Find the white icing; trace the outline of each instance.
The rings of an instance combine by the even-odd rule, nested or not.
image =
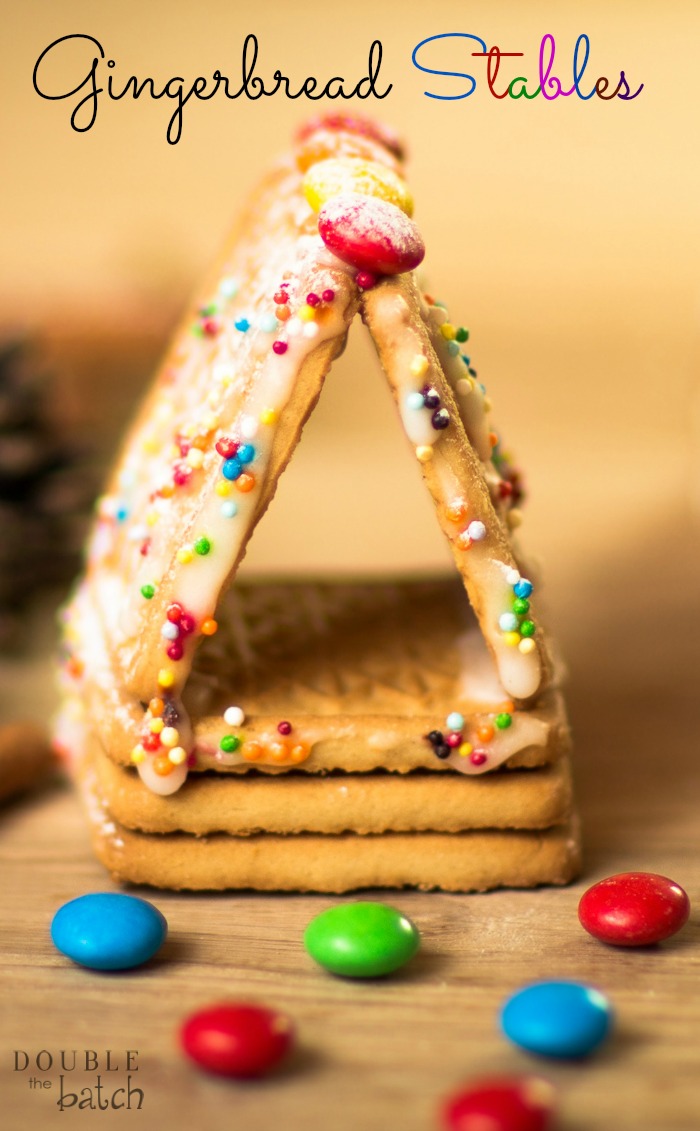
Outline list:
[[[178,791],[186,779],[188,770],[186,762],[179,765],[174,765],[172,771],[165,776],[158,775],[155,771],[150,757],[146,756],[145,760],[137,765],[139,775],[144,784],[153,792],[162,796],[168,796]]]
[[[528,653],[523,653],[515,646],[506,645],[499,629],[498,620],[503,611],[511,607],[513,595],[512,585],[516,582],[510,581],[516,572],[511,566],[490,557],[487,561],[488,569],[488,584],[486,588],[489,625],[493,625],[494,631],[490,631],[490,639],[496,658],[501,679],[505,690],[517,699],[528,699],[536,693],[540,685],[542,673],[541,659],[537,647]]]
[[[488,756],[482,765],[475,765],[468,756],[462,756],[455,750],[444,762],[453,768],[468,775],[476,775],[493,770],[515,754],[529,747],[546,747],[549,731],[548,724],[543,720],[525,712],[517,712],[512,715],[511,725],[504,730],[495,729],[494,737],[486,744],[479,742],[471,733],[472,719],[468,719],[464,738],[476,749],[482,750]]]
[[[245,761],[241,756],[234,752],[226,752],[219,749],[211,753],[211,754],[216,762],[222,765],[229,766],[240,764]],[[198,748],[200,753],[204,752]]]
[[[407,388],[403,389],[399,401],[399,409],[404,429],[411,443],[414,447],[433,445],[440,434],[433,427],[431,421],[432,410],[426,407],[416,408],[410,407],[407,403],[407,399],[410,392],[419,391],[414,384],[412,389],[407,381]]]

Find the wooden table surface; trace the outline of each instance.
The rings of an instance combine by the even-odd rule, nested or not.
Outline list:
[[[387,897],[415,920],[425,937],[421,954],[397,977],[364,983],[341,981],[312,966],[300,942],[311,915],[336,901],[323,897],[146,893],[168,917],[171,935],[162,953],[141,971],[107,975],[80,970],[58,954],[48,938],[51,917],[64,900],[114,886],[92,856],[80,806],[67,785],[57,785],[0,807],[0,1131],[72,1127],[229,1131],[436,1131],[439,1099],[473,1075],[539,1071],[557,1085],[563,1131],[697,1131],[700,1126],[700,915],[658,949],[608,949],[582,932],[576,916],[579,896],[594,880],[629,868],[659,872],[677,879],[700,907],[698,655],[698,438],[700,434],[697,147],[692,142],[698,4],[660,5],[616,4],[557,4],[555,29],[563,66],[586,15],[600,67],[623,66],[648,89],[631,106],[531,106],[526,126],[493,99],[472,115],[408,99],[410,83],[392,94],[415,155],[412,173],[434,286],[473,330],[473,357],[494,401],[499,429],[523,462],[531,495],[522,539],[543,557],[551,617],[567,661],[585,854],[583,877],[569,888],[469,896],[399,892]],[[162,102],[105,121],[76,144],[64,108],[39,101],[27,78],[42,46],[64,32],[92,30],[95,5],[77,3],[18,5],[3,71],[14,97],[3,100],[12,175],[2,179],[9,213],[0,290],[5,323],[44,327],[60,416],[103,457],[162,345],[161,335],[258,166],[305,111],[284,99],[261,131],[259,106],[236,107],[236,144],[206,185],[205,208],[194,207],[230,119],[193,115],[182,147],[164,145]],[[366,549],[327,475],[302,461],[316,426],[334,460],[346,443],[353,487],[378,556],[421,554],[435,525],[427,503],[396,504],[387,442],[406,454],[381,381],[373,393],[368,347],[352,361],[354,336],[335,369],[253,550],[277,558],[293,546],[274,516],[291,515],[299,532],[290,489],[296,472],[305,509],[301,550],[316,564],[320,550]],[[192,1008],[237,995],[285,1008],[299,1025],[299,1053],[283,1073],[245,1086],[209,1079],[185,1064],[174,1041],[179,1020]],[[497,1031],[498,1008],[509,993],[530,980],[562,977],[591,982],[609,994],[618,1016],[613,1038],[587,1063],[560,1064],[537,1060],[511,1047]],[[180,58],[194,75],[209,51],[213,28],[239,43],[239,7],[216,0],[204,20],[192,21],[188,5],[121,3],[100,5],[99,36],[119,60]],[[57,1110],[60,1069],[45,1074],[52,1088],[30,1087],[31,1071],[13,1072],[14,1051],[111,1050],[119,1071],[101,1074],[108,1094],[125,1084],[124,1049],[137,1050],[142,1112]],[[389,6],[361,2],[338,9],[346,60],[365,58],[368,27],[401,51],[447,25],[417,5],[401,5],[400,30]],[[46,718],[50,630],[40,614],[28,660],[0,663],[0,718]],[[439,8],[528,50],[542,36],[541,4],[449,5]],[[314,39],[297,6],[256,5],[256,29],[269,58],[313,60]],[[376,517],[367,504],[388,494],[393,513]],[[69,1074],[66,1088],[84,1087],[98,1074]],[[320,547],[306,534],[317,514]]]
[[[679,552],[678,524],[656,524],[648,545],[629,545],[613,568],[588,564],[585,601],[571,602],[554,586],[570,668],[569,702],[576,735],[578,792],[585,833],[585,875],[568,889],[466,896],[404,892],[389,897],[420,926],[425,945],[410,966],[394,977],[364,983],[338,980],[314,967],[300,944],[309,917],[335,901],[326,897],[233,894],[213,896],[146,892],[168,917],[171,935],[162,953],[144,969],[124,974],[98,974],[75,967],[53,950],[48,931],[52,914],[65,900],[114,886],[91,856],[80,807],[69,787],[60,783],[4,807],[0,815],[2,1012],[0,1073],[3,1129],[61,1127],[72,1119],[57,1108],[60,1068],[42,1074],[14,1071],[13,1051],[96,1050],[102,1059],[110,1048],[116,1071],[103,1074],[103,1101],[126,1082],[124,1050],[138,1050],[138,1069],[131,1082],[145,1093],[139,1126],[240,1131],[377,1131],[395,1125],[406,1131],[435,1128],[439,1100],[466,1079],[486,1073],[539,1071],[558,1086],[563,1131],[677,1131],[700,1127],[700,924],[696,913],[680,935],[658,947],[632,951],[609,949],[584,934],[577,921],[577,901],[590,882],[619,871],[637,869],[669,874],[700,900],[696,689],[692,675],[697,646],[689,619],[698,606],[691,554],[666,554],[673,527]],[[287,1010],[299,1025],[299,1051],[286,1070],[264,1082],[241,1085],[208,1078],[187,1065],[176,1048],[176,1026],[189,1010],[231,996],[263,1001]],[[617,1017],[613,1039],[587,1062],[568,1064],[537,1060],[509,1045],[497,1030],[498,1008],[509,993],[528,981],[564,977],[590,982],[610,995]],[[15,712],[28,713],[43,677],[30,661],[5,668],[2,695]],[[134,1127],[125,1111],[75,1112],[73,1126]],[[93,1084],[96,1075],[66,1074],[67,1092]],[[52,1088],[31,1087],[30,1075],[51,1081]]]

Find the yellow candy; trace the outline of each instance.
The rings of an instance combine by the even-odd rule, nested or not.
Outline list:
[[[169,688],[173,686],[175,682],[175,675],[173,671],[169,669],[160,669],[158,676],[158,685],[162,688]]]
[[[189,545],[178,550],[176,556],[177,559],[180,564],[187,564],[191,562],[193,558],[193,553]]]
[[[311,166],[304,177],[303,188],[307,201],[315,212],[319,212],[323,205],[331,198],[342,193],[352,192],[379,198],[397,207],[410,217],[413,212],[413,200],[409,189],[403,179],[386,166],[380,163],[360,158],[347,157],[327,159]]]
[[[456,335],[456,329],[454,325],[446,321],[440,328],[441,335],[447,340],[453,340]]]
[[[418,460],[423,463],[427,463],[432,459],[433,453],[433,449],[431,445],[421,445],[416,448],[416,455]]]
[[[231,486],[229,481],[223,479],[218,481],[215,487],[215,491],[219,496],[226,497],[231,493]]]
[[[460,744],[458,750],[458,754],[463,757],[468,757],[472,753],[473,749],[471,744],[467,742]]]
[[[301,306],[296,317],[305,322],[310,322],[315,320],[317,316],[317,313],[314,307],[307,304]]]
[[[145,759],[145,752],[144,748],[141,744],[137,744],[131,751],[131,760],[133,764],[141,764]]]
[[[164,727],[164,723],[162,717],[157,717],[152,720],[149,725],[149,729],[151,733],[156,734],[160,734]]]
[[[265,425],[271,425],[277,422],[277,412],[273,409],[264,409],[260,415],[260,422]]]
[[[503,641],[506,646],[513,647],[517,647],[520,641],[520,636],[518,632],[515,631],[511,632],[505,632],[503,635]]]

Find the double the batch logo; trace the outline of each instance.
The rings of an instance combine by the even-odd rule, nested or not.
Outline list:
[[[138,1050],[131,1049],[118,1052],[111,1050],[57,1050],[41,1049],[37,1053],[15,1048],[13,1070],[31,1092],[47,1095],[61,1112],[68,1109],[99,1111],[116,1110],[141,1110],[144,1100],[144,1090],[133,1083],[139,1069]]]

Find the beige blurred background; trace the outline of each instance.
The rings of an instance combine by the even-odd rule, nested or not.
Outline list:
[[[699,426],[700,190],[695,79],[700,10],[695,3],[535,3],[440,0],[430,5],[359,0],[348,6],[313,3],[149,3],[28,0],[13,16],[12,35],[3,37],[1,118],[6,161],[0,188],[3,212],[2,323],[39,332],[49,352],[62,413],[107,453],[198,275],[214,253],[239,202],[296,125],[319,105],[284,99],[189,102],[179,145],[164,140],[172,102],[101,100],[95,127],[83,135],[68,128],[75,99],[46,102],[31,89],[33,63],[52,40],[71,33],[93,34],[116,61],[115,83],[131,75],[192,78],[218,69],[236,78],[245,34],[255,32],[260,42],[258,73],[268,78],[277,67],[299,83],[306,75],[361,77],[372,38],[385,48],[380,84],[394,83],[388,98],[353,105],[390,121],[409,141],[411,180],[427,248],[425,283],[471,331],[470,354],[493,400],[499,429],[525,471],[530,496],[522,541],[545,565],[551,609],[568,649],[599,648],[613,612],[623,633],[655,617],[665,594],[678,591],[678,571],[692,575],[694,443]],[[314,420],[250,554],[251,564],[267,568],[283,558],[300,568],[357,566],[367,561],[394,570],[447,560],[374,359],[358,324],[348,352],[334,371]],[[424,89],[454,89],[419,73],[410,63],[412,47],[432,34],[465,31],[526,55],[509,74],[535,76],[540,38],[548,31],[557,39],[556,73],[569,85],[573,44],[582,31],[591,38],[591,58],[584,82],[625,69],[632,88],[646,84],[636,101],[494,101],[481,77],[476,95],[454,103],[424,98]],[[58,88],[85,71],[86,51],[69,50],[43,73]],[[483,61],[465,59],[464,40],[434,51],[435,66],[483,74]],[[678,610],[677,638],[689,653],[694,642],[687,625],[699,606],[690,587],[685,611]],[[640,579],[643,607],[624,608],[631,575]]]

